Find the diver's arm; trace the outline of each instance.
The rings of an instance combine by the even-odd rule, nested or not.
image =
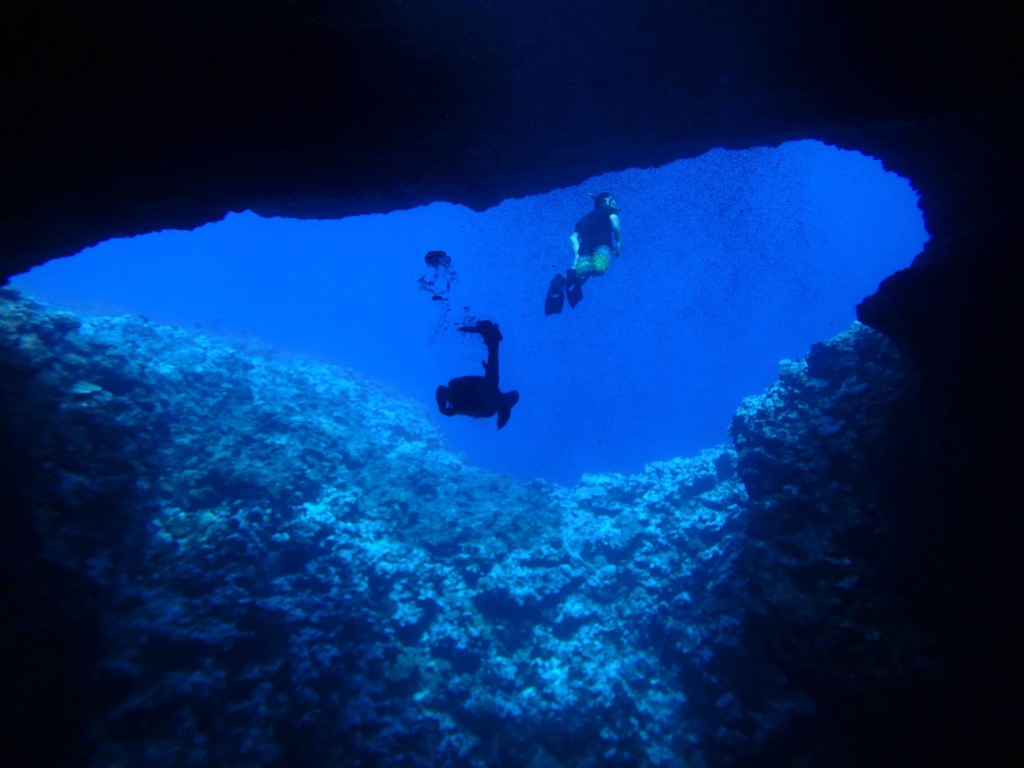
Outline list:
[[[488,359],[484,361],[485,377],[485,381],[497,391],[499,380],[499,364],[498,347],[499,341],[495,339],[486,342],[488,354]]]
[[[611,214],[609,220],[612,228],[613,238],[613,257],[617,259],[620,254],[621,246],[621,228],[619,218],[617,214]]]

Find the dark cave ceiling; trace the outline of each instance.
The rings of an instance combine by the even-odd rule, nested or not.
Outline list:
[[[843,2],[562,2],[528,14],[503,4],[381,1],[356,4],[307,0],[92,2],[39,1],[6,3],[2,12],[5,200],[0,220],[0,247],[6,275],[108,238],[172,227],[189,228],[246,208],[267,215],[322,217],[391,210],[445,199],[481,209],[508,198],[571,184],[600,172],[663,163],[719,146],[736,148],[812,137],[879,157],[920,189],[930,231],[941,238],[1017,212],[1019,62],[1006,3]]]
[[[262,215],[329,217],[390,210],[444,200],[483,209],[504,199],[573,184],[600,172],[660,164],[718,147],[739,148],[809,137],[877,156],[917,187],[933,242],[913,268],[891,278],[859,308],[862,319],[889,334],[927,370],[969,389],[959,372],[971,366],[992,369],[999,338],[1016,341],[1020,280],[1015,248],[1020,204],[1021,69],[1011,4],[874,0],[813,1],[561,2],[531,14],[501,3],[291,0],[177,0],[81,2],[37,0],[4,4],[0,19],[3,119],[0,130],[5,176],[0,221],[0,255],[5,276],[109,238],[168,228],[190,228],[248,208]]]

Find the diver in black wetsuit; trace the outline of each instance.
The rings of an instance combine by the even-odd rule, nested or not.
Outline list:
[[[465,415],[477,418],[487,418],[497,414],[497,426],[500,430],[509,420],[512,407],[519,402],[519,393],[514,390],[503,394],[499,389],[498,344],[503,338],[496,323],[482,319],[472,327],[461,327],[459,331],[480,334],[487,348],[489,358],[483,362],[485,376],[464,376],[450,380],[448,385],[439,385],[436,391],[436,400],[441,413],[447,416]]]
[[[578,221],[569,239],[574,258],[572,266],[564,277],[559,273],[552,279],[545,301],[545,315],[560,313],[565,299],[573,309],[583,298],[582,285],[592,275],[604,275],[613,260],[618,258],[621,250],[621,231],[617,204],[610,192],[603,192],[589,195],[594,199],[594,209]]]

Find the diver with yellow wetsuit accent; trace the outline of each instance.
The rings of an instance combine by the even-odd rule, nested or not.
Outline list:
[[[591,275],[603,275],[610,266],[613,260],[618,258],[621,250],[621,231],[617,203],[609,192],[590,194],[594,201],[594,209],[577,222],[569,239],[573,254],[572,266],[564,277],[560,272],[551,281],[545,301],[545,315],[560,313],[565,299],[573,309],[583,297],[582,286]]]

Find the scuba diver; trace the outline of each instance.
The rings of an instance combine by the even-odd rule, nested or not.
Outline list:
[[[545,301],[545,315],[561,313],[565,299],[573,309],[583,298],[582,285],[592,275],[604,275],[613,260],[619,258],[621,247],[621,234],[617,203],[608,191],[590,195],[594,200],[594,209],[577,222],[569,239],[573,254],[573,264],[564,277],[559,273],[551,281]]]
[[[497,414],[497,428],[501,429],[509,420],[512,407],[519,402],[519,393],[514,390],[503,394],[499,389],[498,344],[503,338],[496,323],[482,319],[474,326],[460,327],[459,331],[480,334],[487,348],[489,358],[483,362],[485,376],[463,376],[450,380],[447,386],[439,385],[436,391],[436,400],[441,413],[447,416],[465,415],[477,418],[487,418]]]

